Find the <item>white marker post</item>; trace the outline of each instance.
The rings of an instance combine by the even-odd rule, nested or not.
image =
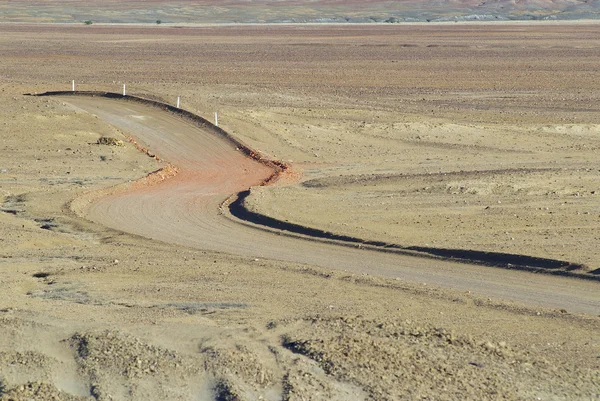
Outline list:
[[[126,96],[126,84],[123,84],[123,96]]]
[[[75,80],[72,80],[72,91],[75,92]]]
[[[176,106],[179,110],[180,106],[180,96],[178,96],[177,99],[177,106]]]
[[[218,124],[218,114],[219,113],[215,112],[215,125],[216,127],[220,126]]]

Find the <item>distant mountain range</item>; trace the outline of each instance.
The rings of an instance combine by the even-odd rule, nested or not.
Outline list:
[[[312,23],[398,23],[407,22],[525,20],[561,20],[600,19],[600,0],[400,0],[396,1],[374,0],[188,0],[171,1],[151,0],[97,0],[93,1],[71,0],[12,0],[0,2],[0,22],[53,22],[74,23],[87,21],[103,23]]]

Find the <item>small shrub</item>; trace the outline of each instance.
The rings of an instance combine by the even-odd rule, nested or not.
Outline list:
[[[116,139],[117,138],[102,136],[104,137],[100,137],[97,141],[97,144],[101,145],[116,146],[122,146],[124,145],[122,140]]]
[[[93,21],[91,20],[87,20],[83,23],[87,25],[92,25],[93,23]]]
[[[7,391],[7,386],[3,377],[0,377],[0,397],[4,395]]]
[[[160,25],[162,22],[159,18],[157,21],[156,19],[156,24]]]

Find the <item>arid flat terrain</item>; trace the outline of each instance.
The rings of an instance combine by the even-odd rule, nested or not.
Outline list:
[[[474,21],[541,20],[566,20],[599,19],[600,7],[596,1],[576,0],[533,0],[523,1],[503,0],[487,1],[465,0],[406,0],[398,1],[376,0],[309,0],[229,0],[225,2],[218,0],[104,0],[97,1],[68,0],[13,0],[0,4],[0,22],[82,23],[86,21],[105,23],[139,23],[143,24],[168,23],[174,24],[189,23],[334,23],[392,23],[441,21],[446,22]]]
[[[373,26],[124,27],[37,25],[0,25],[0,147],[0,197],[0,396],[4,399],[178,399],[271,400],[437,399],[592,400],[600,398],[600,303],[598,229],[600,224],[599,99],[600,24]],[[279,220],[349,236],[404,246],[524,255],[567,262],[553,275],[543,269],[526,271],[358,250],[375,256],[364,262],[331,244],[309,243],[284,235],[275,241],[269,234],[219,215],[219,204],[228,194],[259,183],[266,171],[205,130],[161,112],[115,99],[24,96],[28,93],[69,90],[74,79],[78,90],[121,92],[175,105],[210,119],[219,112],[219,126],[267,157],[287,163],[291,168],[275,184],[253,188],[245,203],[250,210]],[[444,272],[454,280],[469,271],[474,281],[490,276],[531,296],[516,299],[511,291],[488,293],[488,286],[467,288],[463,283],[439,285],[402,275],[419,269]],[[375,268],[385,259],[397,275],[379,274]],[[114,146],[97,144],[101,136],[123,141]]]

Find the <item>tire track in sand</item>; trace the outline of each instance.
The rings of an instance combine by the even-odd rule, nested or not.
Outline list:
[[[376,275],[472,292],[484,296],[523,302],[527,304],[594,314],[600,314],[600,284],[593,282],[506,270],[492,269],[481,266],[358,249],[294,238],[246,226],[221,215],[218,207],[233,193],[238,193],[267,180],[273,175],[273,166],[266,165],[250,158],[231,141],[163,109],[132,101],[115,100],[99,96],[62,96],[61,100],[95,115],[130,135],[142,145],[179,168],[179,174],[156,185],[134,188],[130,191],[105,196],[92,203],[86,211],[86,217],[93,221],[115,229],[162,241],[196,248],[242,255],[254,258],[266,258],[346,270],[353,273]]]

